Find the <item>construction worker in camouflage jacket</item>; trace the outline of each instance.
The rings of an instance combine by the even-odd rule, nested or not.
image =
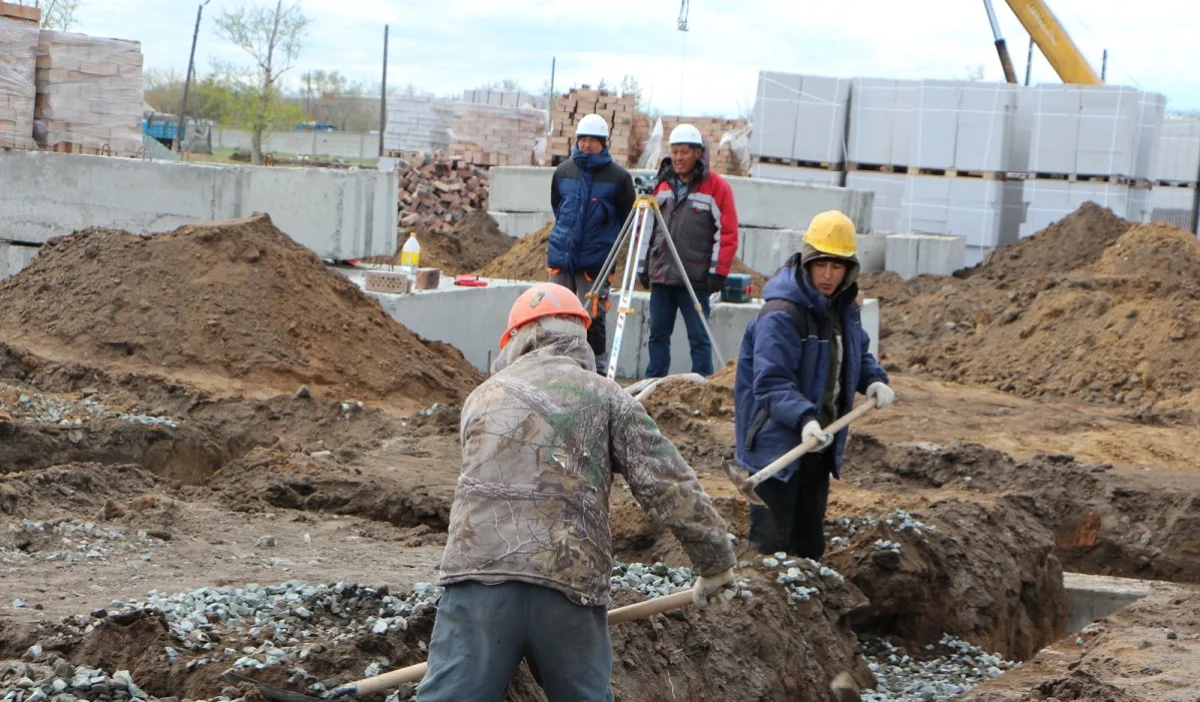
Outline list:
[[[592,320],[571,290],[552,283],[539,283],[515,302],[491,377],[469,396],[461,412],[462,469],[453,503],[439,584],[445,587],[430,645],[429,670],[417,692],[418,702],[500,700],[523,659],[551,702],[600,702],[613,699],[610,686],[612,651],[607,622],[612,564],[609,500],[614,473],[622,474],[642,508],[675,533],[700,577],[693,589],[693,602],[701,608],[732,596],[734,557],[725,525],[691,469],[637,401],[618,385],[597,374],[586,330]]]

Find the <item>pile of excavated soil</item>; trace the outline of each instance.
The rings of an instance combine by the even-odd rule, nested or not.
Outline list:
[[[542,229],[521,239],[505,254],[479,269],[477,273],[480,277],[510,280],[530,280],[539,281],[547,279],[546,255],[553,224],[549,224]],[[731,272],[750,275],[755,295],[761,297],[767,278],[749,267],[739,259],[735,258]],[[624,270],[624,253],[613,273],[614,285],[620,285]]]
[[[91,229],[51,242],[24,272],[0,284],[0,325],[4,339],[52,359],[148,371],[227,390],[233,384],[257,392],[294,392],[301,383],[337,399],[374,399],[409,405],[462,400],[483,378],[454,348],[424,340],[389,317],[380,306],[346,278],[326,269],[318,257],[283,234],[265,214],[245,219],[188,226],[167,234],[145,237],[109,229]]]
[[[864,276],[864,293],[881,298],[881,350],[890,365],[955,382],[985,383],[1020,395],[1125,404],[1144,409],[1162,401],[1167,407],[1200,408],[1200,292],[1200,242],[1191,234],[1168,224],[1131,225],[1090,203],[1035,237],[996,252],[991,261],[962,279],[925,276],[906,283],[887,273]]]
[[[437,268],[449,275],[456,275],[477,270],[507,253],[516,243],[516,239],[502,232],[495,221],[486,211],[477,209],[448,231],[439,233],[431,232],[417,232],[416,236],[421,246],[421,266]],[[400,242],[401,246],[407,237],[402,235]],[[400,262],[398,251],[394,261]]]

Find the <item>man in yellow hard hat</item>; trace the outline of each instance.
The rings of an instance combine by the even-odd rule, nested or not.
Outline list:
[[[814,217],[804,237],[803,246],[765,286],[763,308],[746,329],[740,350],[735,383],[736,463],[753,474],[810,437],[817,437],[822,445],[759,486],[757,493],[769,507],[751,506],[749,542],[762,553],[780,552],[820,560],[825,548],[823,527],[831,475],[838,478],[847,432],[830,435],[823,428],[853,408],[855,392],[860,392],[882,409],[895,399],[887,374],[868,350],[869,338],[862,326],[855,282],[859,271],[856,231],[850,219],[840,211],[826,211]]]
[[[693,588],[693,602],[700,608],[732,596],[734,556],[725,526],[692,470],[636,400],[615,383],[598,374],[586,332],[593,320],[571,290],[552,283],[541,283],[524,292],[513,305],[493,374],[468,397],[461,411],[462,470],[454,497],[439,584],[445,587],[430,644],[429,671],[417,692],[418,702],[499,700],[524,658],[551,702],[601,702],[612,699],[610,685],[612,652],[607,620],[613,560],[608,516],[613,474],[622,473],[636,500],[652,517],[672,530],[700,576]]]

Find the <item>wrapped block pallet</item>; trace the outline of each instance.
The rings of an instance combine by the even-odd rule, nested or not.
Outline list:
[[[41,31],[37,47],[35,136],[40,146],[51,151],[135,156],[143,147],[141,122],[144,102],[142,83],[143,56],[138,42],[53,31]]]
[[[468,163],[487,166],[535,165],[537,158],[543,150],[547,117],[546,111],[529,107],[507,107],[459,102],[455,104],[453,122],[450,132],[449,152]]]
[[[569,157],[575,144],[575,128],[580,119],[589,114],[599,114],[610,126],[609,151],[614,161],[623,165],[628,164],[631,153],[631,139],[633,135],[636,106],[636,97],[630,93],[622,96],[607,91],[597,90],[585,86],[579,89],[573,89],[567,94],[559,98],[551,115],[551,130],[546,152],[558,162]]]
[[[0,2],[0,147],[36,148],[33,138],[34,106],[36,94],[35,79],[35,67],[39,30],[40,13],[37,9]]]

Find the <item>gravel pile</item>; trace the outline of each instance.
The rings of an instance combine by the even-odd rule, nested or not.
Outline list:
[[[926,645],[918,660],[885,640],[872,638],[862,638],[865,659],[877,682],[877,689],[863,691],[863,700],[867,702],[943,702],[963,693],[984,681],[998,676],[1019,665],[949,635],[945,635],[937,645]]]
[[[2,702],[76,702],[80,700],[91,700],[109,702],[124,700],[156,700],[136,685],[128,671],[118,671],[110,676],[102,671],[84,666],[75,667],[60,657],[52,667],[31,664],[9,663],[0,674],[0,691],[6,692]]]
[[[125,411],[112,410],[93,398],[95,391],[84,390],[82,399],[63,395],[21,394],[12,401],[5,401],[4,396],[0,394],[0,412],[24,421],[57,425],[65,428],[80,427],[89,419],[113,419],[150,426],[160,426],[174,429],[179,427],[175,420],[146,414],[135,408]]]
[[[861,532],[869,531],[881,524],[889,530],[900,534],[911,533],[923,540],[929,534],[936,532],[936,526],[923,523],[904,510],[896,509],[889,515],[882,517],[869,516],[852,518],[844,518],[828,523],[828,532],[837,534],[830,538],[831,545],[836,548],[847,546],[852,538]],[[898,551],[900,546],[888,540],[878,540],[877,545],[882,541],[888,545],[881,548]]]
[[[839,573],[811,559],[793,559],[783,552],[779,552],[762,559],[762,567],[771,570],[778,570],[775,582],[787,590],[790,602],[794,604],[807,601],[820,595],[822,581],[827,579],[843,584],[845,578]]]
[[[128,567],[137,570],[139,562],[152,561],[157,541],[143,530],[131,536],[128,529],[117,527],[103,527],[96,524],[75,519],[63,519],[47,522],[23,520],[20,524],[10,526],[5,541],[9,544],[0,548],[0,564],[20,565],[34,559],[61,563],[68,567],[99,561],[107,561],[111,558],[129,558]],[[60,486],[59,490],[71,490],[65,486]],[[10,568],[9,573],[15,572],[16,568]]]

